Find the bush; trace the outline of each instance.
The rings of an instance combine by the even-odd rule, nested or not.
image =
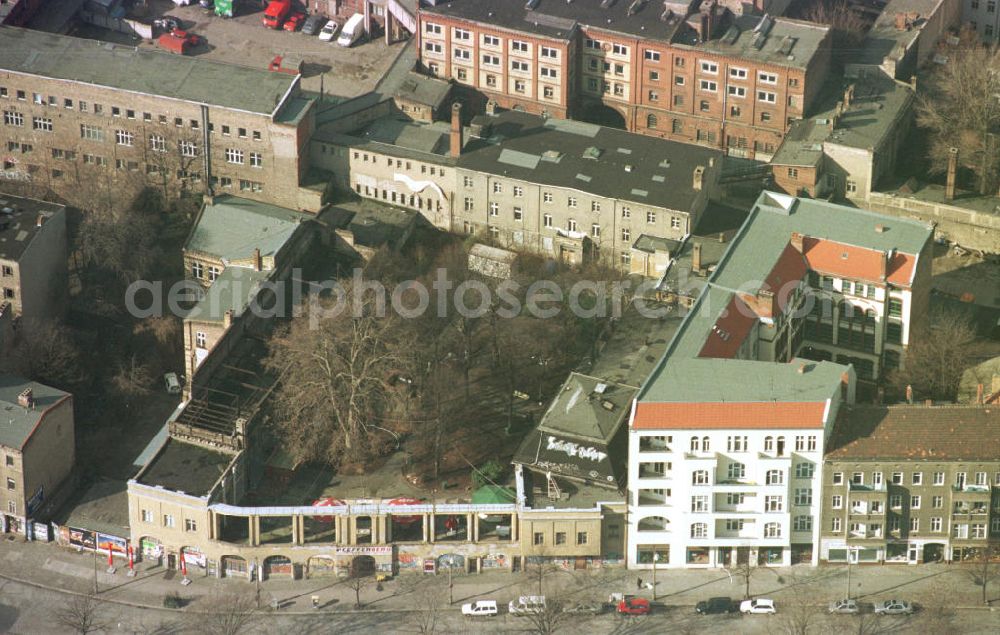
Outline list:
[[[472,480],[475,490],[485,485],[492,484],[498,482],[503,472],[504,468],[503,464],[495,460],[491,460],[473,470],[472,475]]]
[[[179,609],[184,607],[184,601],[178,593],[174,592],[175,593],[169,593],[164,596],[163,603],[163,607],[170,609]]]

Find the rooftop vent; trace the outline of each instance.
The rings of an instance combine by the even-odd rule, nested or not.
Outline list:
[[[787,56],[791,54],[791,51],[797,41],[797,38],[789,36],[785,36],[780,44],[779,50],[781,54]]]
[[[583,153],[582,157],[588,159],[596,160],[602,155],[603,151],[599,148],[592,146],[585,149]]]
[[[664,159],[657,165],[662,168],[668,168],[672,165],[670,159]]]
[[[625,171],[631,173],[633,170],[633,166],[630,164],[626,164],[624,167]]]
[[[887,230],[883,224],[877,224],[876,223],[875,228],[876,233],[883,233]]]
[[[589,183],[592,179],[592,177],[581,173],[578,173],[575,178],[582,181]]]
[[[601,401],[601,405],[605,410],[610,411],[614,411],[615,407],[614,403],[606,399]]]
[[[34,405],[33,391],[32,388],[25,388],[18,396],[18,405],[19,405],[25,408],[32,408]]]
[[[598,394],[604,394],[608,387],[605,383],[602,382],[595,385],[594,392]]]

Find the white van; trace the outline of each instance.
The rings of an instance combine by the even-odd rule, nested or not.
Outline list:
[[[344,26],[337,41],[338,46],[349,47],[356,43],[361,38],[364,33],[364,15],[357,13],[350,17]]]
[[[470,603],[463,604],[461,610],[462,614],[468,616],[481,616],[490,617],[495,616],[499,613],[496,600],[480,600]]]
[[[169,372],[164,375],[164,380],[167,393],[172,394],[180,394],[182,390],[181,384],[176,373],[172,372]]]
[[[544,612],[546,607],[546,601],[544,596],[520,596],[517,601],[513,601],[509,602],[508,609],[509,613],[513,615],[540,614]]]

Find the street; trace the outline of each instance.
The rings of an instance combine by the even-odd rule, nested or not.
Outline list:
[[[361,590],[362,609],[354,610],[354,591],[343,581],[332,578],[308,580],[265,580],[260,586],[262,611],[253,618],[256,629],[304,632],[417,632],[431,624],[440,632],[522,632],[534,630],[530,619],[505,614],[507,601],[536,591],[537,579],[525,574],[488,573],[454,576],[453,605],[448,606],[447,576],[408,575],[386,582],[381,592],[371,583]],[[694,603],[715,596],[742,597],[742,583],[720,570],[660,571],[657,576],[657,602],[651,615],[626,618],[613,614],[563,616],[558,623],[559,632],[630,633],[661,632],[715,633],[734,629],[742,633],[800,632],[791,627],[808,621],[808,632],[859,632],[859,617],[826,615],[826,603],[845,594],[846,569],[842,567],[798,567],[762,571],[752,577],[752,594],[776,600],[777,616],[697,616]],[[885,617],[864,615],[864,632],[926,633],[994,633],[1000,630],[1000,610],[991,611],[978,605],[980,590],[971,581],[968,571],[957,565],[932,564],[909,567],[877,566],[852,568],[852,595],[864,604],[895,597],[916,603],[918,610],[913,616]],[[78,594],[91,592],[95,573],[92,555],[59,548],[53,545],[7,540],[0,542],[0,631],[20,633],[69,632],[55,621],[55,615]],[[106,574],[103,561],[97,571],[101,617],[110,625],[107,632],[194,632],[221,592],[253,594],[256,587],[248,581],[211,579],[191,571],[192,584],[182,587],[179,573],[140,565],[136,578],[126,578],[123,565],[115,575]],[[610,569],[594,571],[554,571],[543,576],[543,593],[568,603],[606,601],[610,591],[634,593],[637,573]],[[496,618],[466,618],[460,615],[460,604],[477,599],[495,599],[504,609]],[[176,592],[188,602],[183,610],[162,609],[163,596]],[[990,598],[998,597],[1000,589],[990,586]],[[312,609],[312,596],[318,597],[320,609]],[[652,599],[651,589],[639,594]],[[276,600],[281,609],[271,609]],[[648,572],[640,574],[648,582]]]

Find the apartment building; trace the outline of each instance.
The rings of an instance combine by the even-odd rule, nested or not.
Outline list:
[[[232,196],[221,195],[207,200],[201,210],[184,248],[184,264],[187,279],[204,287],[204,294],[184,317],[184,345],[186,374],[189,378],[223,336],[246,311],[252,308],[264,315],[276,310],[273,297],[266,300],[262,297],[263,285],[287,280],[292,266],[309,246],[312,233],[307,221],[313,217],[309,214]],[[283,306],[292,301],[290,288],[283,290],[278,302]]]
[[[1000,40],[1000,13],[997,12],[997,0],[962,0],[962,23],[972,29],[983,42],[993,44]]]
[[[961,561],[977,558],[983,548],[1000,546],[1000,461],[995,450],[1000,442],[1000,410],[982,405],[904,405],[896,406],[858,406],[841,409],[823,466],[821,560],[832,562],[856,562],[915,563],[939,561]]]
[[[677,308],[687,313],[668,350],[638,392],[629,425],[629,516],[637,521],[629,528],[629,566],[721,566],[748,561],[763,564],[818,563],[820,504],[823,488],[818,470],[840,408],[854,402],[857,379],[874,379],[893,346],[883,347],[890,328],[902,338],[926,308],[928,253],[933,230],[920,224],[832,204],[764,192],[710,275],[701,274],[704,243],[691,248],[691,280],[669,277]],[[693,288],[698,295],[693,302],[683,301]],[[884,314],[871,307],[881,301]],[[897,285],[907,279],[905,292]]]
[[[14,317],[29,319],[41,319],[54,317],[60,314],[65,305],[68,262],[65,208],[61,205],[0,193],[0,305],[8,304]]]
[[[3,462],[0,469],[3,475],[3,484],[0,488],[0,529],[4,533],[19,533],[25,535],[32,517],[59,489],[71,472],[75,461],[75,435],[72,395],[53,388],[15,376],[0,376],[0,404],[3,408],[3,420],[0,426],[0,454]]]
[[[732,155],[768,159],[776,151],[790,122],[808,115],[829,68],[829,27],[767,15],[750,5],[737,2],[659,3],[636,0],[622,2],[539,0],[523,3],[458,1],[420,8],[418,31],[421,65],[428,74],[453,79],[471,99],[493,99],[502,106],[560,118],[567,117],[602,123],[653,136],[725,149]]]
[[[84,205],[149,186],[173,196],[179,189],[200,192],[207,188],[298,209],[319,210],[322,192],[300,186],[308,170],[305,151],[313,126],[313,101],[300,93],[298,76],[208,61],[204,59],[8,27],[0,28],[0,108],[3,114],[4,165],[0,178],[22,187],[55,194]]]
[[[350,134],[320,131],[313,142],[314,164],[337,175],[337,185],[363,196],[418,211],[436,226],[447,231],[488,235],[500,246],[530,249],[575,263],[598,258],[629,269],[633,243],[642,235],[681,240],[694,228],[721,173],[722,155],[716,150],[696,148],[595,125],[491,108],[487,114],[474,117],[467,128],[461,124],[461,109],[453,109],[451,123],[418,124],[384,117]]]

